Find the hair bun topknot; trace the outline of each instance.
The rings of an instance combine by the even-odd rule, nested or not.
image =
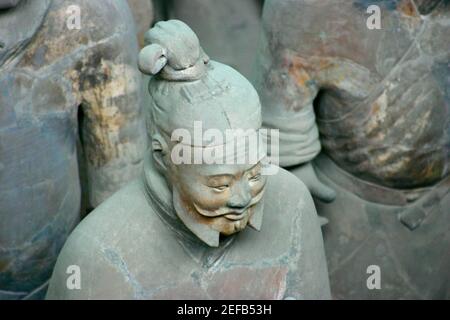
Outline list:
[[[147,45],[140,51],[138,63],[141,72],[148,75],[158,75],[166,80],[173,81],[191,81],[200,79],[206,72],[206,68],[209,58],[204,52],[195,33],[184,23],[178,20],[171,20],[159,22],[145,34],[145,42]]]

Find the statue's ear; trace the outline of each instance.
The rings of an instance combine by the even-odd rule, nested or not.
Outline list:
[[[159,134],[156,134],[152,135],[152,155],[155,162],[155,163],[159,169],[163,171],[167,171],[167,164],[165,159],[169,149],[167,144],[163,137]]]

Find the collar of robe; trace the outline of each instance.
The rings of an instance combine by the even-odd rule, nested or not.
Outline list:
[[[31,40],[39,30],[48,12],[52,0],[22,0],[15,7],[7,9],[0,10],[0,67],[2,67],[9,62],[22,53]]]

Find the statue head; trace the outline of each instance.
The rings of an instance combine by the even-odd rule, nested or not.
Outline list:
[[[16,6],[21,0],[0,0],[0,10],[4,9],[8,9]]]
[[[143,73],[151,75],[148,88],[152,99],[149,130],[152,142],[151,149],[154,166],[164,175],[172,191],[174,207],[177,215],[191,232],[210,246],[218,246],[220,234],[229,235],[242,230],[248,225],[259,230],[262,220],[262,199],[267,178],[261,172],[265,155],[264,149],[260,143],[254,148],[255,135],[261,126],[261,115],[259,98],[254,88],[247,80],[231,67],[210,60],[200,47],[198,38],[190,28],[181,21],[171,20],[157,23],[146,35],[147,46],[142,49],[139,58],[139,68]]]

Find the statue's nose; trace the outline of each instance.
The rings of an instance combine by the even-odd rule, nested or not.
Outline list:
[[[251,201],[252,198],[250,190],[250,187],[245,185],[241,183],[235,186],[231,197],[228,203],[228,207],[232,208],[236,208],[239,209],[247,207]]]

